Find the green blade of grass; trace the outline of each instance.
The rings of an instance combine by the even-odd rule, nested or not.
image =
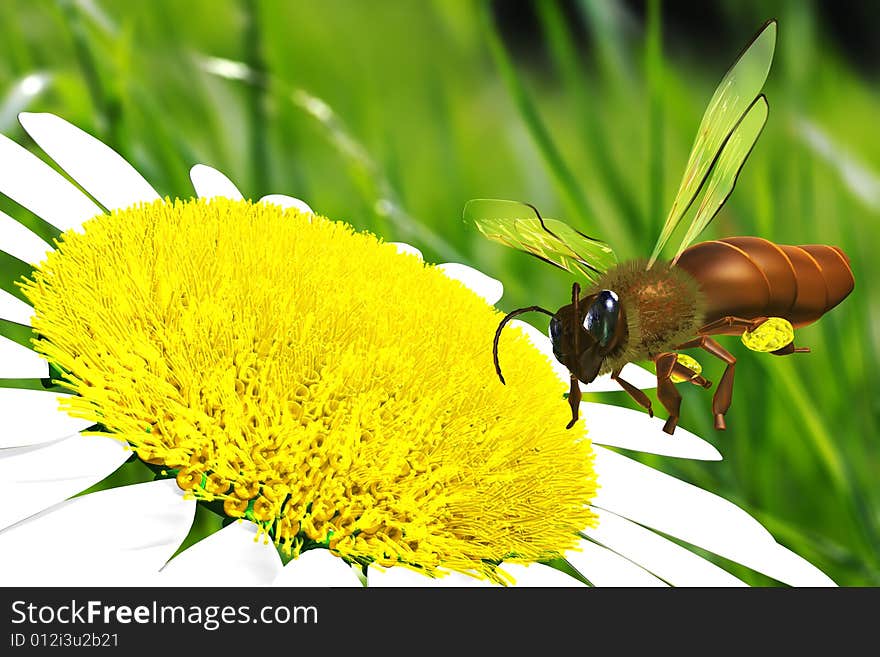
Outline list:
[[[593,169],[595,177],[599,178],[616,210],[617,215],[628,227],[630,236],[638,233],[640,227],[640,211],[620,169],[612,154],[611,143],[598,118],[595,106],[590,101],[596,101],[596,96],[588,91],[588,83],[573,40],[570,27],[566,22],[559,5],[554,2],[540,2],[536,6],[545,37],[556,65],[561,74],[565,93],[572,98],[577,109],[577,124],[581,133],[583,146],[592,154],[597,163]]]
[[[388,219],[401,232],[404,239],[411,238],[417,240],[420,245],[431,249],[447,261],[463,261],[463,255],[446,240],[407,213],[398,200],[398,195],[388,180],[360,142],[349,133],[333,110],[326,102],[301,88],[293,87],[274,77],[270,84],[287,100],[318,123],[331,143],[361,181],[361,188],[376,211]],[[201,57],[200,61],[203,70],[210,74],[251,85],[264,84],[264,79],[244,63],[218,58]]]
[[[76,60],[92,101],[97,117],[96,123],[105,142],[117,150],[121,150],[121,120],[122,106],[118,99],[111,94],[102,79],[98,64],[98,58],[93,51],[93,46],[81,14],[82,10],[78,3],[67,0],[58,0],[58,4],[73,43]]]
[[[50,86],[52,81],[52,75],[46,72],[36,71],[27,74],[15,82],[8,91],[0,104],[0,132],[7,132],[16,125],[18,114],[26,110],[43,95]]]
[[[835,564],[832,569],[836,570],[841,567],[857,572],[859,577],[875,585],[880,585],[880,571],[871,568],[865,564],[860,555],[856,554],[845,546],[819,535],[812,531],[806,531],[783,520],[766,511],[743,504],[739,504],[745,508],[769,530],[773,535],[784,543],[793,547],[797,553],[816,563],[802,548],[803,545],[811,553],[820,557],[822,561]]]
[[[860,493],[852,485],[846,460],[838,449],[833,438],[811,403],[804,388],[799,382],[792,363],[781,362],[774,365],[771,376],[776,379],[792,403],[793,409],[799,416],[806,430],[806,435],[828,473],[832,483],[841,500],[849,502],[849,510],[853,514],[854,526],[858,529],[864,548],[864,555],[875,564],[880,563],[880,533],[875,527],[876,519],[872,517]]]
[[[663,72],[662,42],[660,0],[649,0],[647,7],[647,23],[644,64],[649,99],[648,104],[648,159],[647,176],[648,200],[645,226],[651,226],[665,214],[663,196],[664,185],[663,146],[663,106],[662,102]]]
[[[597,2],[593,0],[579,0],[577,6],[587,25],[594,43],[594,50],[603,85],[609,87],[610,93],[621,98],[633,99],[636,86],[632,67],[629,61],[623,35],[623,25],[625,18],[625,10],[620,2]]]
[[[534,102],[525,87],[511,60],[492,19],[488,5],[482,2],[479,6],[479,18],[491,55],[524,124],[556,181],[568,204],[576,214],[581,226],[599,225],[603,233],[602,237],[611,244],[623,243],[626,238],[620,223],[604,220],[596,214],[577,179],[568,166],[545,124],[541,118]]]

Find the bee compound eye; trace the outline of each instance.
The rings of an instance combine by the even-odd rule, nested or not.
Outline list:
[[[605,346],[611,341],[617,324],[620,309],[618,297],[613,291],[602,289],[588,309],[584,318],[583,325],[584,329],[597,340],[599,344]]]

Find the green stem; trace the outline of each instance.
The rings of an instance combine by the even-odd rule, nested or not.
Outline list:
[[[272,189],[271,173],[269,160],[267,130],[268,123],[266,86],[269,78],[263,52],[263,38],[260,24],[259,7],[256,0],[244,0],[242,4],[246,20],[244,31],[244,59],[250,70],[254,73],[257,83],[247,86],[248,94],[247,102],[251,136],[250,142],[253,190],[267,191]]]

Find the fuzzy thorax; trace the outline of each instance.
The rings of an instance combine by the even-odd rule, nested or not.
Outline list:
[[[677,345],[693,337],[703,322],[704,302],[696,282],[688,273],[667,263],[657,263],[650,269],[646,269],[646,261],[636,260],[621,264],[605,273],[586,294],[590,295],[604,289],[615,291],[620,299],[627,326],[627,335],[617,348],[607,355],[601,373],[613,371],[632,361],[651,359],[657,354],[672,350]]]

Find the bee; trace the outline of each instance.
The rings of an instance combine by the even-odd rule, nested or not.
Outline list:
[[[577,420],[581,393],[579,382],[587,384],[606,372],[652,417],[652,404],[646,394],[619,376],[625,363],[652,359],[656,368],[657,396],[668,414],[663,431],[673,435],[679,419],[681,397],[674,383],[684,381],[709,389],[713,384],[701,376],[698,362],[678,351],[701,348],[726,364],[712,400],[715,429],[726,429],[725,416],[732,402],[736,358],[711,336],[739,335],[748,348],[781,356],[810,350],[794,345],[794,329],[811,324],[841,302],[855,287],[848,257],[837,247],[822,245],[786,246],[757,237],[732,237],[692,244],[724,205],[768,118],[769,106],[761,90],[769,72],[776,41],[776,22],[767,22],[721,80],[703,116],[680,186],[650,258],[619,264],[610,246],[560,221],[544,218],[531,203],[477,198],[466,203],[464,215],[485,237],[525,252],[584,279],[584,289],[577,281],[572,284],[571,302],[553,313],[537,305],[513,310],[502,319],[494,336],[493,357],[497,376],[504,382],[498,356],[498,340],[505,325],[515,316],[533,311],[550,315],[549,330],[554,357],[570,371],[570,429]],[[663,247],[700,196],[691,224],[671,261],[657,261]]]

